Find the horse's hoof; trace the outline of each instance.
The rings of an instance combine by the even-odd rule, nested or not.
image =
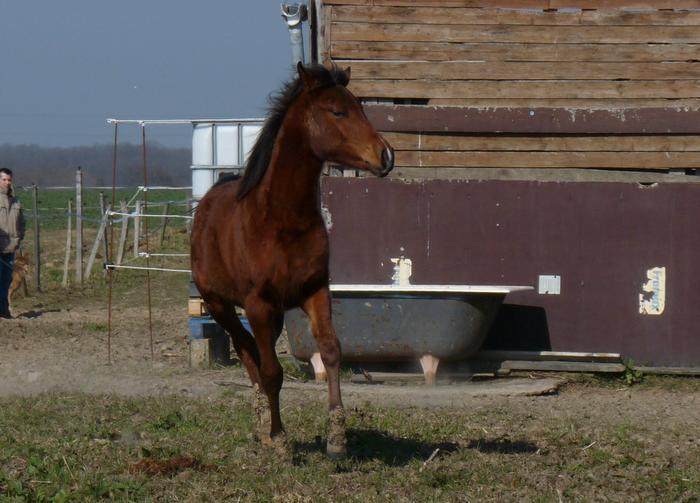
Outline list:
[[[347,454],[347,445],[345,427],[345,413],[343,407],[337,407],[329,412],[329,420],[330,424],[327,442],[327,453],[330,458],[337,460],[345,458]]]
[[[267,437],[269,440],[271,422],[270,415],[270,411],[267,399],[264,395],[259,384],[254,384],[253,391],[253,406],[255,418],[255,430],[253,434],[254,438],[264,443]]]
[[[339,445],[332,444],[327,442],[327,447],[326,451],[329,458],[337,461],[345,459],[347,456],[347,448],[345,444]]]
[[[287,438],[286,433],[282,432],[271,438],[268,434],[262,438],[261,443],[266,450],[280,460],[284,460],[286,459],[291,460],[291,450]]]
[[[286,434],[283,432],[272,438],[272,446],[274,450],[280,457],[284,457],[288,456],[290,452],[289,443]]]

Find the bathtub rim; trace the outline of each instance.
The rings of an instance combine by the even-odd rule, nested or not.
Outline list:
[[[533,286],[519,285],[438,285],[416,284],[405,285],[381,284],[330,284],[330,290],[332,294],[355,296],[365,296],[387,297],[407,295],[412,296],[437,297],[442,296],[470,296],[475,294],[490,295],[504,295],[514,292],[535,290]]]

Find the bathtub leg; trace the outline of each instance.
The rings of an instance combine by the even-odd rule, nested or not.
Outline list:
[[[420,358],[420,362],[424,373],[425,379],[425,384],[429,386],[434,386],[436,383],[436,374],[439,362],[438,358],[430,354],[426,354]]]
[[[316,352],[312,356],[310,361],[312,365],[314,370],[315,378],[316,382],[325,382],[327,378],[326,373],[325,367],[322,361],[320,353]]]

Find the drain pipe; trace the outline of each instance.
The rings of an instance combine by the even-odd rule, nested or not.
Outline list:
[[[307,19],[308,12],[306,4],[288,4],[286,3],[281,5],[282,17],[285,21],[288,27],[290,35],[290,43],[292,51],[292,64],[295,68],[298,62],[305,62],[304,53],[302,23]]]

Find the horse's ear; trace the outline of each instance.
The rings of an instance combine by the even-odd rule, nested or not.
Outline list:
[[[311,74],[306,70],[301,62],[297,62],[297,70],[299,77],[302,81],[304,87],[308,90],[313,89],[315,85],[315,80]]]
[[[344,71],[347,77],[347,78],[348,83],[351,77],[351,67],[347,67]],[[347,85],[347,81],[346,84],[344,85]]]

